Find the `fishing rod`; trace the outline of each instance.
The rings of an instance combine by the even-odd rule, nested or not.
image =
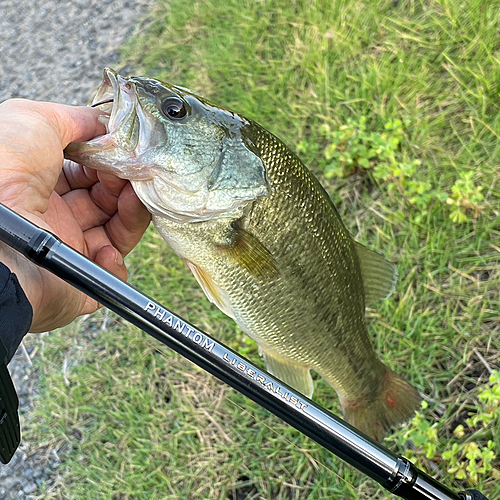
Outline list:
[[[94,263],[49,232],[42,229],[0,204],[0,240],[19,252],[34,263],[50,271],[199,366],[268,410],[374,480],[391,493],[407,500],[488,500],[480,492],[473,490],[454,492],[420,470],[404,457],[395,454],[254,364],[128,284]],[[6,369],[0,343],[0,458],[10,460],[19,442],[18,403],[10,385],[4,382]]]

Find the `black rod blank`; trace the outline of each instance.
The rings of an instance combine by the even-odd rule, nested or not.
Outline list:
[[[47,269],[70,284],[98,301],[119,315],[276,415],[339,457],[376,481],[386,489],[396,495],[409,500],[460,500],[485,497],[473,497],[477,492],[455,493],[418,469],[406,459],[398,456],[366,436],[348,424],[219,342],[77,252],[52,234],[38,227],[0,204],[0,239],[38,265]]]

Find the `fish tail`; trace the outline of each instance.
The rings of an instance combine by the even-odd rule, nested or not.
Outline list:
[[[388,430],[392,427],[408,419],[419,406],[421,398],[417,390],[396,373],[388,369],[381,385],[381,392],[374,398],[364,398],[357,401],[343,401],[344,418],[352,425],[377,441],[381,441]]]

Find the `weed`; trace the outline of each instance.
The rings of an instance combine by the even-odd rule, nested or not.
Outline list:
[[[403,435],[404,439],[410,441],[416,448],[408,450],[408,454],[418,460],[423,456],[430,460],[437,459],[444,462],[447,468],[447,472],[454,475],[457,480],[467,480],[470,485],[477,485],[480,478],[491,472],[496,479],[500,478],[500,471],[492,466],[496,457],[494,442],[490,439],[485,442],[476,442],[472,437],[487,430],[491,433],[500,425],[500,371],[494,369],[487,385],[479,389],[478,399],[482,404],[476,406],[475,410],[466,421],[467,427],[462,424],[457,425],[453,432],[456,442],[451,443],[440,436],[446,422],[430,424],[430,419],[424,414],[428,407],[428,402],[422,401],[422,411],[416,413]],[[421,465],[425,465],[425,461],[420,460]]]
[[[369,173],[380,186],[389,193],[398,193],[409,203],[419,209],[415,213],[416,222],[420,222],[427,214],[433,203],[437,202],[441,205],[445,202],[453,208],[449,216],[454,223],[462,223],[471,219],[467,214],[472,214],[476,219],[482,207],[479,203],[485,199],[481,193],[483,186],[475,186],[473,179],[473,172],[461,172],[451,188],[451,194],[422,179],[422,162],[418,159],[409,160],[401,150],[401,143],[404,139],[403,123],[397,119],[386,122],[383,132],[367,132],[366,117],[362,115],[357,122],[349,118],[346,124],[332,129],[326,122],[320,126],[320,131],[328,143],[324,150],[324,156],[328,162],[324,168],[325,177],[329,179],[335,177],[346,177],[353,174]],[[302,144],[300,150],[307,151]]]
[[[482,209],[480,203],[485,199],[482,194],[483,186],[475,186],[473,179],[473,172],[461,172],[459,177],[452,187],[452,195],[446,199],[446,202],[454,208],[450,215],[453,222],[463,222],[468,220],[467,212],[473,212],[475,218]]]

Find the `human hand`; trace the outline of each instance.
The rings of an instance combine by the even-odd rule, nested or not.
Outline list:
[[[65,161],[62,150],[71,142],[83,142],[106,132],[98,120],[99,110],[87,107],[77,107],[15,99],[0,103],[0,201],[27,219],[57,235],[63,241],[121,278],[127,279],[127,271],[122,259],[140,240],[150,221],[150,215],[137,197],[128,181]],[[32,332],[46,331],[66,325],[79,315],[91,313],[98,309],[99,304],[49,272],[36,266],[5,245],[0,244],[0,260],[15,273],[33,308]]]

